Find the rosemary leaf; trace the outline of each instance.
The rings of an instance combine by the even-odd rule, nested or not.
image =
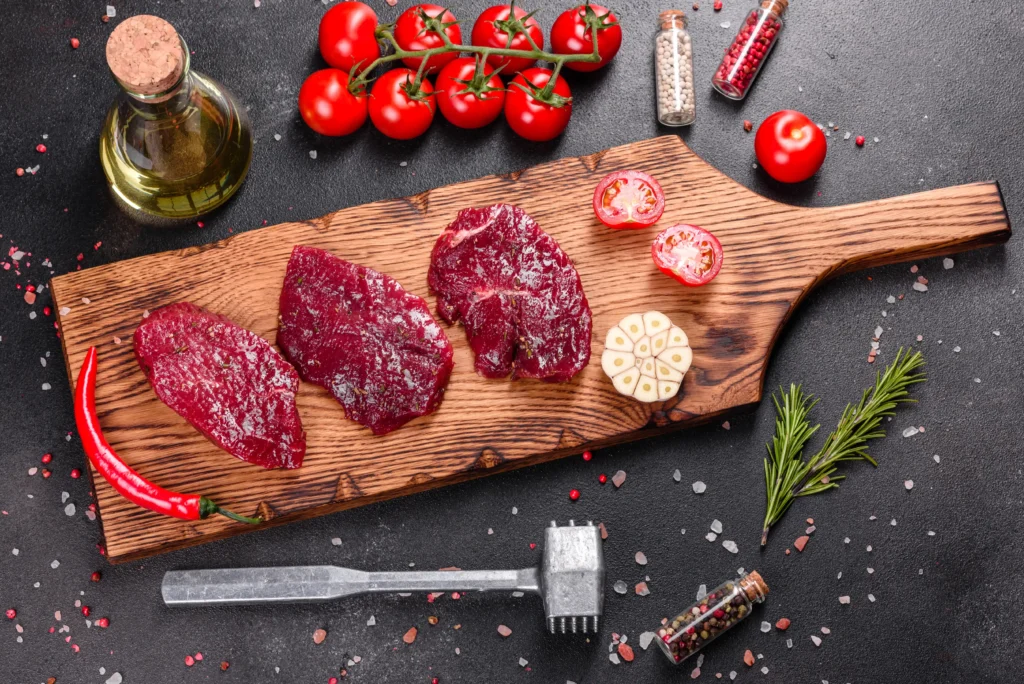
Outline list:
[[[791,384],[788,392],[780,388],[781,400],[773,395],[776,412],[776,428],[772,442],[767,445],[769,456],[764,460],[766,487],[766,509],[761,542],[762,547],[766,544],[769,531],[789,508],[796,497],[815,495],[836,487],[845,474],[836,474],[841,462],[863,460],[877,467],[877,462],[867,453],[867,445],[870,440],[886,436],[882,424],[884,417],[893,416],[899,403],[914,402],[909,396],[910,387],[926,379],[924,373],[916,372],[925,364],[921,352],[905,353],[901,347],[892,363],[880,374],[876,374],[874,387],[865,391],[856,405],[850,403],[844,410],[836,428],[826,439],[820,450],[808,459],[803,458],[804,447],[820,426],[811,426],[807,416],[818,401],[803,393],[801,386]]]

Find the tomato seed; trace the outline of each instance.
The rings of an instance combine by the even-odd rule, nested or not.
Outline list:
[[[569,496],[570,500],[575,501],[579,499],[581,495],[579,489],[570,489]]]

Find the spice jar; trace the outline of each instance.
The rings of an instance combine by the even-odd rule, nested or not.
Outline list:
[[[672,662],[678,664],[742,620],[750,614],[753,604],[763,602],[769,590],[763,579],[755,570],[738,578],[725,582],[669,621],[657,630],[657,641],[661,649]]]
[[[744,98],[776,41],[783,27],[782,16],[788,7],[789,0],[763,0],[760,7],[753,10],[747,17],[738,33],[729,47],[712,80],[714,88],[729,99],[740,100]]]
[[[660,29],[655,39],[655,72],[658,122],[668,126],[684,126],[692,124],[695,119],[695,95],[693,77],[692,52],[692,43],[687,28],[687,20],[682,10],[667,10],[660,13]]]
[[[112,31],[106,46],[106,59],[111,72],[122,91],[110,108],[100,138],[100,158],[110,189],[117,203],[134,218],[149,223],[191,218],[207,213],[227,201],[241,185],[249,169],[253,144],[248,116],[222,84],[190,68],[190,52],[171,24],[157,16],[139,15],[126,19]]]

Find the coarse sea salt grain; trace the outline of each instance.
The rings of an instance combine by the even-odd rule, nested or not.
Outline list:
[[[771,630],[771,623],[770,623],[766,621],[762,621],[760,628],[761,632],[766,633],[770,632]]]
[[[628,590],[628,586],[625,581],[619,580],[613,584],[613,589],[616,593],[621,594],[626,594]]]
[[[705,538],[710,542],[712,542],[716,541],[718,535],[716,533],[712,532],[708,532]]]
[[[309,153],[309,157],[314,160],[317,158],[317,151],[315,150],[310,150]]]
[[[840,604],[845,605],[849,605],[851,601],[850,596],[840,596],[839,599]]]
[[[702,494],[706,491],[707,487],[705,483],[698,480],[693,483],[692,486],[693,492],[696,494]]]
[[[74,503],[69,503],[65,506],[64,511],[67,516],[74,516],[76,511],[76,507]]]
[[[874,595],[869,593],[867,597],[870,603],[871,602],[872,603],[876,601],[876,599]]]
[[[696,600],[699,600],[703,598],[707,595],[707,588],[705,584],[700,584],[696,596]]]
[[[721,533],[723,530],[723,526],[721,522],[717,519],[712,521],[710,526],[710,530],[716,533]]]
[[[955,263],[953,259],[948,257],[944,258],[942,263],[945,270],[949,270],[954,267]]]
[[[335,537],[331,539],[331,542],[333,546],[340,546],[342,545],[342,541],[339,537]]]
[[[938,464],[941,460],[940,456],[938,454],[934,454],[933,457],[934,462]]]
[[[913,490],[914,484],[913,480],[909,479],[904,481],[904,486],[907,491]]]
[[[924,283],[916,282],[912,284],[912,289],[919,292],[928,292],[928,287]]]
[[[722,541],[722,545],[725,549],[734,554],[737,554],[739,550],[737,545],[734,541],[728,540]]]
[[[681,480],[681,473],[679,469],[676,469],[673,473],[672,477],[675,482],[680,482]]]
[[[810,638],[816,647],[820,647],[822,641],[819,637],[815,635],[811,635]]]
[[[907,438],[912,437],[919,434],[920,430],[916,427],[909,427],[904,429],[902,433],[903,438]]]

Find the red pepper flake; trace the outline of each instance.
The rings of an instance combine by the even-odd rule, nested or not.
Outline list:
[[[631,647],[626,643],[619,643],[617,649],[620,657],[627,662],[632,662],[634,659],[634,653]]]
[[[83,605],[81,608],[82,615],[85,617],[89,617],[91,613],[91,608],[87,605]]]
[[[78,469],[76,468],[71,470],[70,475],[71,479],[76,479],[80,478],[82,472]]]
[[[78,49],[80,46],[80,42],[78,38],[73,36],[70,40],[70,44],[73,49]]]
[[[44,153],[47,151],[47,147],[44,144],[40,143],[35,148],[38,153]]]
[[[755,659],[753,654],[751,650],[747,649],[744,654],[744,662],[748,667],[752,667],[755,663]]]
[[[196,663],[195,659],[190,655],[186,655],[184,659],[186,666],[191,667]]]
[[[857,136],[855,140],[856,145],[859,147],[863,147],[866,141],[865,137],[863,136]]]
[[[109,625],[109,618],[105,617],[101,617],[95,621],[96,626],[103,628],[107,628]]]
[[[220,669],[223,671],[229,670],[230,664],[228,661],[222,661],[220,665]]]
[[[7,618],[11,620],[15,619],[17,615],[17,611],[13,608],[10,608],[6,610],[5,614]]]
[[[582,457],[584,461],[588,461],[589,462],[592,458],[593,456],[591,451],[588,450],[583,452]]]
[[[402,637],[403,642],[407,644],[412,644],[416,640],[418,629],[414,626],[409,629]]]
[[[783,617],[778,620],[775,624],[776,629],[782,631],[786,631],[791,624],[790,619]]]
[[[746,132],[751,132],[753,128],[753,123],[749,120],[745,120],[743,123],[743,127]]]
[[[50,453],[45,453],[41,458],[41,462],[44,464],[49,464],[52,460],[52,454]]]
[[[579,489],[570,489],[569,496],[570,500],[575,501],[579,499],[581,495]]]
[[[99,582],[101,579],[101,575],[100,571],[95,571],[91,574],[90,578],[92,582]]]
[[[608,479],[606,474],[602,473],[601,473],[598,478],[599,483],[603,485],[604,484],[606,484]]]
[[[796,539],[793,545],[798,551],[802,553],[806,545],[810,538],[807,534]]]

